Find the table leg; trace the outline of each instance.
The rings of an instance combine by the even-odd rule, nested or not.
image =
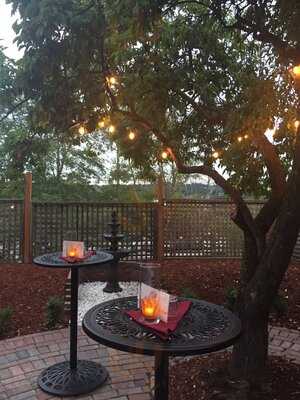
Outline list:
[[[161,353],[160,354],[159,352],[155,354],[155,381],[154,396],[154,400],[167,400],[168,398],[169,375],[169,359],[167,354]]]
[[[67,396],[85,394],[94,390],[105,382],[108,376],[107,370],[102,366],[92,361],[84,360],[78,360],[77,355],[78,303],[78,268],[71,268],[71,302],[70,325],[70,361],[67,361],[56,364],[48,368],[41,373],[38,379],[38,383],[41,389],[46,392],[54,395],[63,396]]]
[[[79,273],[78,268],[71,268],[71,299],[70,322],[70,369],[77,369],[77,346],[78,316],[78,277]]]

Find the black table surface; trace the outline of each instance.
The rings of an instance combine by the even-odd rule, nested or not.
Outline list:
[[[139,324],[129,318],[123,311],[137,309],[137,297],[126,297],[112,300],[102,303],[93,307],[85,314],[82,325],[84,330],[87,335],[96,341],[110,347],[124,351],[151,355],[155,355],[158,351],[170,355],[187,355],[204,354],[223,349],[230,346],[237,340],[241,333],[241,324],[239,319],[232,313],[228,310],[220,306],[203,301],[191,299],[192,304],[190,309],[180,322],[175,332],[173,332],[168,340],[162,340],[151,330],[143,327]]]
[[[79,262],[70,263],[65,260],[61,258],[62,253],[58,252],[41,255],[34,258],[33,262],[38,265],[43,267],[64,268],[74,268],[85,267],[91,265],[103,264],[109,262],[113,260],[113,256],[107,252],[101,251],[96,251],[93,255]]]

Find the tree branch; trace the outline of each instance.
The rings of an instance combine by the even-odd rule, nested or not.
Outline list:
[[[0,120],[0,124],[2,122],[17,109],[20,107],[31,98],[29,97],[28,97],[24,99],[11,108]]]

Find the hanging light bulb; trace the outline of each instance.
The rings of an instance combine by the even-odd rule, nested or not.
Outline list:
[[[237,138],[238,142],[241,142],[243,140],[242,136],[240,136]]]
[[[300,125],[300,121],[298,120],[297,119],[294,123],[295,128],[298,129]]]
[[[244,136],[244,139],[248,139],[249,137],[248,133],[247,135],[246,133]]]
[[[161,155],[162,159],[167,159],[168,157],[168,153],[165,149],[164,151],[162,151]]]
[[[300,79],[300,65],[296,65],[298,66],[294,66],[291,70],[291,73],[293,77],[295,80],[298,79],[296,80]]]
[[[115,76],[111,76],[106,78],[107,80],[107,84],[108,82],[109,86],[113,87],[118,84],[117,78]]]
[[[114,133],[116,129],[114,125],[110,125],[108,129],[109,131],[109,133]]]
[[[80,135],[84,135],[86,132],[86,128],[82,125],[81,125],[78,130],[78,131]]]
[[[100,128],[104,128],[105,126],[105,122],[103,119],[98,122],[98,127]]]
[[[218,159],[220,155],[218,151],[214,151],[212,154],[212,156],[214,159]]]
[[[128,135],[128,137],[130,140],[134,140],[136,136],[134,132],[132,131],[130,131]]]

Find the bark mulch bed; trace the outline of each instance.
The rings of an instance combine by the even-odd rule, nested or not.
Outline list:
[[[176,260],[167,260],[163,262],[162,284],[165,290],[173,294],[182,295],[189,297],[195,297],[215,303],[224,305],[227,300],[226,294],[230,289],[238,287],[240,272],[240,260],[234,259],[228,259],[224,260],[218,259],[178,259]],[[283,281],[280,292],[281,297],[286,303],[286,311],[284,314],[272,313],[271,318],[271,324],[292,329],[300,329],[300,263],[291,263],[288,271]],[[121,263],[119,268],[120,276],[120,281],[138,280],[137,263]],[[96,270],[88,270],[80,271],[82,281],[105,280],[105,271],[106,267]]]
[[[200,358],[195,357],[187,361],[177,362],[171,367],[170,376],[170,391],[169,398],[176,400],[299,400],[300,396],[300,366],[278,357],[270,357],[268,371],[263,380],[262,387],[254,389],[249,394],[249,387],[246,382],[230,380],[227,373],[228,362],[229,355],[222,353]]]
[[[69,270],[61,269],[42,268],[31,265],[19,264],[0,264],[0,309],[8,306],[12,308],[13,312],[11,327],[6,337],[10,337],[32,333],[47,329],[45,315],[46,304],[50,296],[55,296],[64,297],[64,287]]]
[[[227,379],[224,373],[228,364],[228,355],[219,353],[200,358],[193,358],[171,367],[170,399],[177,400],[295,400],[300,398],[300,366],[291,363],[281,358],[271,357],[268,374],[265,378],[264,391],[248,396],[247,385],[240,383],[233,383]],[[14,265],[0,264],[0,309],[9,305],[14,310],[12,325],[7,337],[32,333],[46,329],[45,322],[45,306],[50,296],[64,296],[64,287],[68,270],[49,269],[20,264]],[[225,304],[227,290],[233,287],[237,287],[239,276],[239,268],[240,262],[236,260],[206,260],[193,259],[189,260],[168,260],[163,263],[162,283],[165,289],[174,294],[189,296],[195,296],[219,304]],[[300,297],[299,272],[300,264],[292,263],[282,285],[281,292],[288,299],[288,311],[286,315],[279,316],[273,315],[270,323],[299,330],[300,324]],[[138,278],[134,264],[127,263],[122,265],[120,269],[120,280],[130,280]],[[107,267],[104,267],[94,274],[101,280],[105,280],[105,271]],[[81,278],[85,280],[93,278],[83,271]]]

